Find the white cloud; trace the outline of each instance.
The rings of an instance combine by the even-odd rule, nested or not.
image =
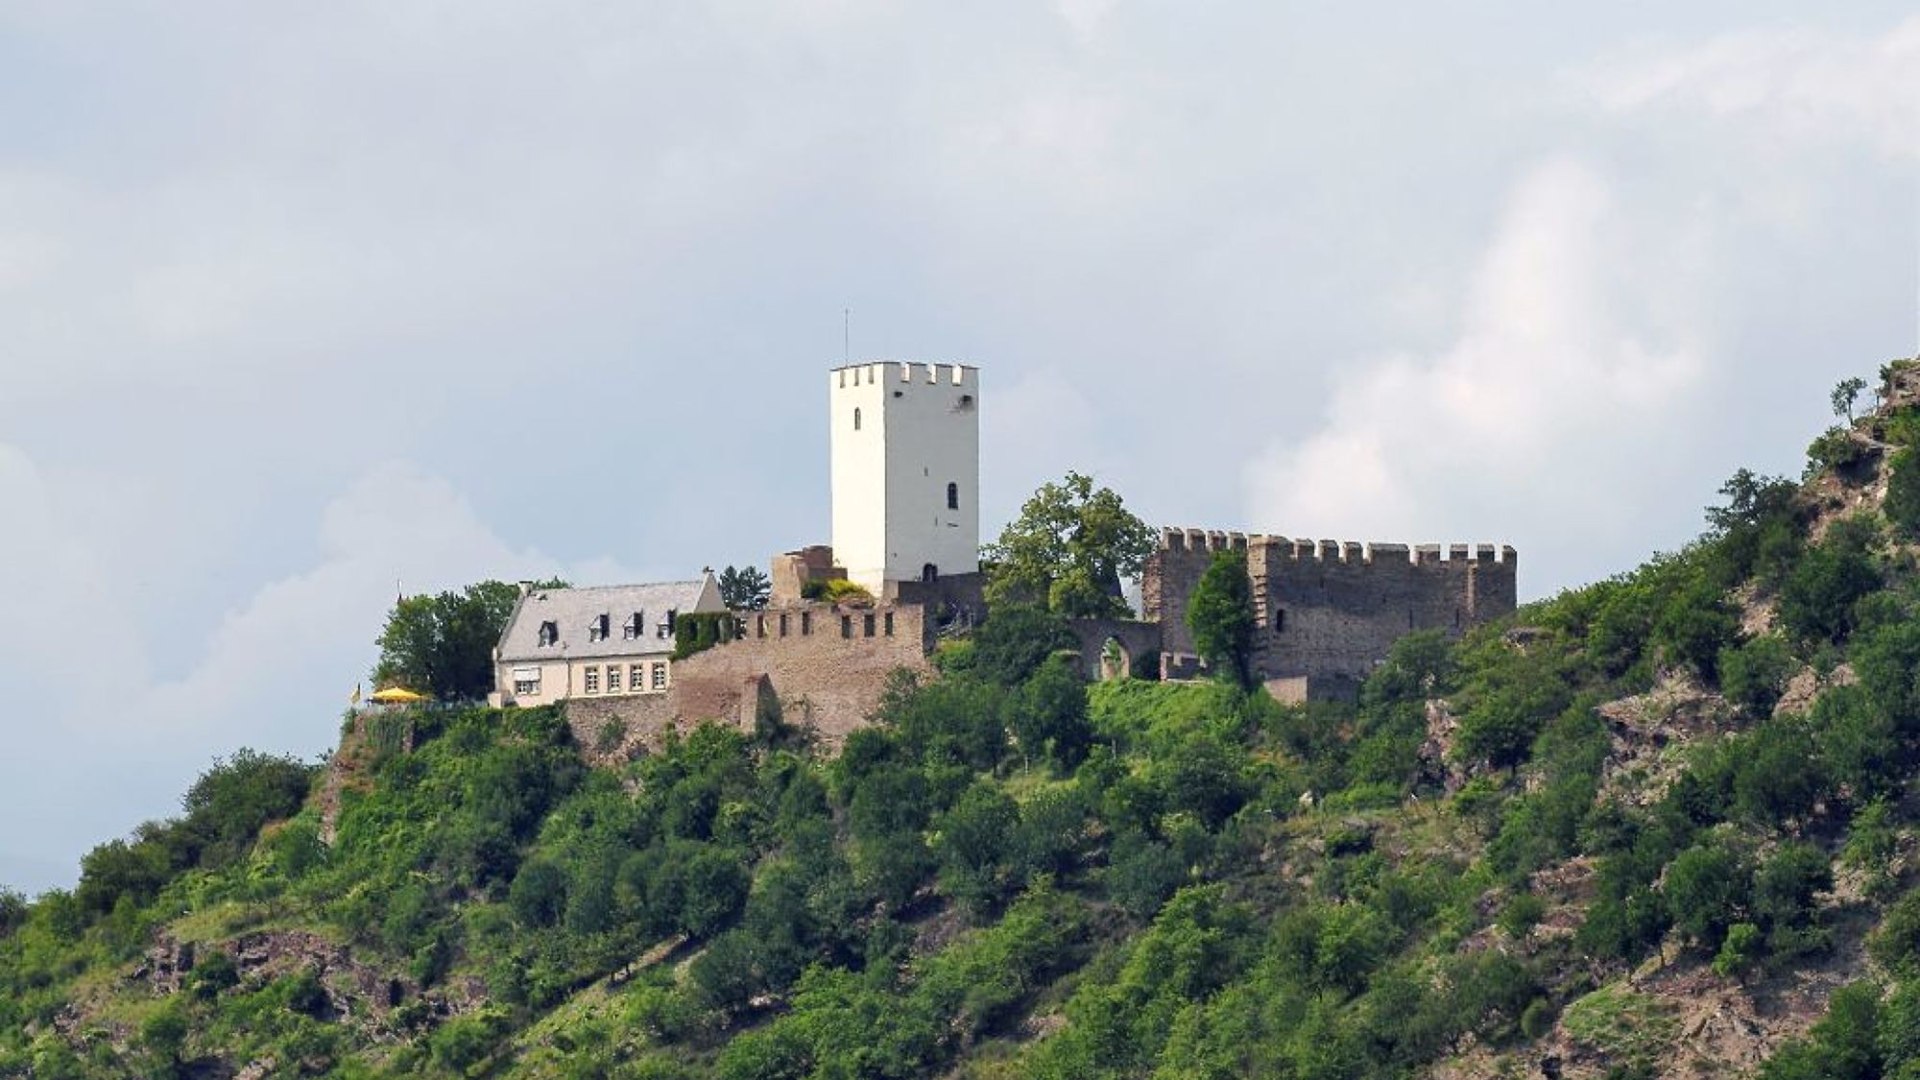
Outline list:
[[[1531,540],[1544,546],[1576,546],[1590,523],[1563,518],[1557,526],[1536,521],[1543,506],[1524,506],[1516,493],[1538,492],[1542,502],[1605,505],[1645,486],[1622,442],[1636,431],[1655,430],[1697,385],[1704,362],[1684,341],[1647,342],[1634,327],[1637,296],[1610,272],[1624,261],[1622,221],[1603,178],[1579,162],[1560,160],[1540,166],[1518,184],[1477,270],[1456,341],[1432,354],[1398,354],[1363,362],[1338,376],[1323,426],[1302,441],[1276,441],[1246,472],[1251,520],[1310,536],[1396,540],[1521,539],[1510,532],[1533,520]]]
[[[1602,106],[1619,113],[1645,114],[1661,108],[1700,112],[1719,119],[1758,118],[1799,141],[1868,142],[1887,155],[1902,158],[1920,157],[1920,92],[1912,75],[1920,60],[1920,16],[1878,36],[1843,35],[1807,27],[1744,31],[1721,35],[1695,47],[1655,51],[1646,49],[1610,56],[1586,69],[1579,80]]]
[[[558,574],[580,580],[629,579],[630,571],[612,558],[569,567],[534,549],[515,549],[500,539],[449,484],[409,463],[391,462],[372,469],[328,503],[321,515],[314,565],[260,586],[222,620],[187,671],[149,678],[117,584],[97,567],[87,538],[64,530],[31,460],[0,446],[0,501],[21,511],[0,538],[0,590],[10,597],[9,619],[0,625],[0,650],[27,680],[8,711],[10,754],[0,761],[0,821],[42,821],[39,830],[7,832],[0,864],[26,876],[7,883],[38,888],[59,881],[45,869],[146,817],[165,816],[205,760],[243,745],[307,756],[327,749],[335,737],[335,717],[375,657],[373,642],[399,583],[409,594],[457,587],[489,577],[511,580]]]

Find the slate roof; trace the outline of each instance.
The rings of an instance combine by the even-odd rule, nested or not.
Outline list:
[[[663,638],[659,631],[669,612],[722,611],[713,578],[704,580],[560,589],[533,590],[520,599],[499,642],[499,660],[505,662],[647,655],[670,652],[674,646],[670,627]],[[637,612],[645,620],[639,638],[628,638],[623,629]],[[552,621],[558,636],[554,644],[540,645],[541,624]],[[601,615],[606,615],[607,635],[593,641],[592,630]]]

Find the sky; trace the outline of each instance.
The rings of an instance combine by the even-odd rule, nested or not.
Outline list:
[[[0,883],[28,893],[73,883],[84,850],[177,810],[193,777],[240,746],[316,759],[329,750],[394,594],[555,574],[583,583],[682,578],[828,538],[825,370],[847,357],[967,361],[982,368],[983,527],[991,536],[1040,482],[1091,471],[1150,522],[1352,540],[1512,543],[1525,599],[1610,575],[1687,541],[1735,468],[1796,474],[1837,381],[1920,349],[1920,22],[1906,3],[1327,4],[1083,0],[977,4],[354,0],[318,5],[0,0],[0,685]]]

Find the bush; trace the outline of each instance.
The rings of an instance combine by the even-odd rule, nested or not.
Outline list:
[[[1920,447],[1908,446],[1896,452],[1891,460],[1887,491],[1883,505],[1884,513],[1896,529],[1908,537],[1920,536]]]
[[[1055,651],[1079,649],[1078,641],[1063,617],[1038,606],[1016,605],[995,608],[988,619],[974,634],[974,669],[981,677],[1005,686],[1013,686],[1025,682]]]
[[[1854,603],[1881,586],[1881,577],[1868,551],[1872,538],[1871,528],[1853,519],[1834,525],[1824,542],[1806,552],[1786,575],[1780,590],[1778,615],[1783,625],[1796,637],[1807,642],[1842,642],[1854,627]]]
[[[1718,663],[1721,685],[1727,699],[1744,710],[1749,716],[1760,718],[1769,716],[1784,690],[1794,668],[1794,659],[1786,640],[1769,633],[1721,650]]]
[[[1737,921],[1751,895],[1751,871],[1743,856],[1724,843],[1710,842],[1683,851],[1668,868],[1664,896],[1675,927],[1711,951],[1718,948],[1731,925]]]
[[[1824,432],[1814,440],[1807,450],[1810,474],[1830,472],[1845,478],[1850,477],[1853,469],[1869,456],[1869,448],[1846,429],[1836,426]]]

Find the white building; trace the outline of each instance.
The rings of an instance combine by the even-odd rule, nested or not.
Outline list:
[[[879,595],[887,581],[933,580],[940,576],[979,571],[978,370],[970,365],[875,362],[838,367],[829,373],[833,557],[853,581]]]
[[[494,652],[497,685],[489,700],[491,705],[544,705],[571,698],[665,693],[670,687],[675,618],[681,614],[724,611],[715,579],[711,573],[696,581],[559,589],[534,589],[523,593]]]

